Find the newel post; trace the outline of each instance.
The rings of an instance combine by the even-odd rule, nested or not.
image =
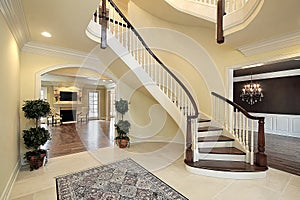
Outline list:
[[[263,119],[259,119],[258,136],[258,152],[256,154],[256,164],[259,166],[266,167],[267,165],[267,155],[263,152],[265,152],[265,142],[264,125],[264,117]]]
[[[223,17],[225,14],[225,1],[223,0],[218,0],[217,5],[217,43],[221,44],[224,43],[223,22]]]
[[[191,120],[188,116],[187,118],[187,126],[186,143],[186,147],[185,160],[188,162],[193,162],[193,157],[192,142],[191,125]]]
[[[102,0],[102,13],[101,30],[101,48],[104,49],[107,47],[107,21],[106,4],[106,0]]]

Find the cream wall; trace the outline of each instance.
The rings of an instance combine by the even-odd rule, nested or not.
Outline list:
[[[36,77],[37,73],[51,67],[56,66],[74,65],[75,66],[81,63],[79,62],[81,61],[51,56],[34,54],[25,52],[22,52],[21,57],[21,77],[20,81],[21,87],[20,95],[21,105],[24,100],[31,99],[35,99]],[[134,102],[143,102],[146,108],[152,107],[156,103],[151,95],[145,91],[141,92],[140,87],[142,87],[136,77],[129,71],[127,66],[119,59],[115,59],[110,63],[106,70],[107,71],[111,71],[114,75],[117,82],[120,78],[123,81],[116,84],[121,85],[122,89],[119,88],[117,96],[120,97],[121,93],[126,94],[124,93],[136,94],[129,97]],[[157,133],[160,138],[173,138],[175,134],[178,127],[174,121],[168,116],[166,121],[161,129]],[[133,118],[133,120],[139,119],[140,120],[147,120],[149,113],[145,112],[137,106],[131,106],[130,113],[134,116],[139,116]],[[21,113],[21,130],[31,126],[30,122],[26,119],[24,117],[23,113]],[[100,92],[100,104],[105,105],[106,93],[104,89],[98,88]],[[133,134],[137,134],[134,137],[138,138],[144,134],[143,132],[136,131],[135,127],[140,127],[138,122],[136,126],[134,121],[133,122]],[[106,118],[106,109],[100,109],[100,118]],[[21,138],[20,146],[21,144],[21,154],[23,155],[26,150],[23,143]],[[160,116],[157,116],[162,112],[158,112],[158,115],[153,113],[158,120]],[[86,88],[81,92],[85,93],[89,90]],[[87,99],[82,99],[83,103],[85,103]],[[183,138],[181,131],[179,137]],[[99,56],[100,60],[103,58]],[[92,88],[93,90],[96,88]]]
[[[80,60],[74,59],[67,59],[62,57],[58,57],[43,55],[35,54],[24,52],[22,52],[21,55],[20,81],[20,106],[22,107],[24,101],[27,100],[35,99],[36,93],[35,95],[36,89],[36,74],[39,72],[48,68],[50,69],[56,66],[68,66],[72,65],[76,66],[80,64]],[[32,122],[24,118],[24,114],[21,110],[20,117],[20,126],[22,130],[26,129],[32,126]],[[21,157],[27,151],[24,145],[22,138],[20,134],[20,147]]]
[[[130,136],[133,142],[141,141],[143,139],[150,141],[170,141],[170,139],[174,139],[177,142],[182,143],[183,133],[179,130],[178,126],[172,118],[165,111],[145,88],[133,72],[129,70],[128,66],[123,63],[120,59],[116,59],[109,67],[109,70],[115,74],[116,78],[116,100],[119,100],[121,98],[128,100],[130,103],[129,108],[129,112],[125,116],[125,118],[129,119],[132,126],[130,132]],[[121,117],[117,115],[117,120]]]
[[[19,166],[19,135],[20,131],[19,120],[19,112],[20,110],[19,101],[20,81],[19,83],[20,70],[19,50],[15,40],[12,35],[5,21],[1,12],[0,13],[0,76],[0,89],[1,93],[0,108],[0,148],[1,146],[0,155],[2,159],[0,166],[0,199],[4,198],[7,194],[10,184],[13,181],[14,175],[17,171]]]
[[[130,121],[132,125],[130,132],[131,139],[133,142],[150,141],[159,141],[168,142],[172,141],[178,143],[184,144],[184,137],[182,132],[173,120],[172,118],[157,101],[151,98],[151,94],[146,91],[143,87],[141,87],[134,91],[128,99],[130,104],[129,105],[130,110],[129,115]]]
[[[251,56],[246,56],[226,44],[226,37],[225,40],[225,44],[220,45],[216,43],[215,30],[210,28],[206,28],[169,22],[154,16],[139,7],[133,2],[133,1],[129,1],[128,12],[129,19],[145,40],[148,45],[153,48],[165,51],[167,50],[168,56],[158,53],[159,58],[161,58],[163,62],[168,63],[168,66],[179,73],[184,77],[189,73],[187,68],[184,66],[178,66],[178,59],[175,59],[170,55],[175,54],[190,63],[196,73],[198,78],[193,79],[187,78],[188,84],[196,90],[196,97],[201,111],[209,115],[211,112],[211,100],[206,98],[210,96],[211,89],[210,85],[212,81],[220,81],[221,83],[216,88],[221,86],[220,91],[224,90],[224,95],[228,95],[228,70],[234,68],[260,62],[267,62],[299,56],[300,56],[300,45],[295,46],[274,51]],[[182,43],[180,39],[171,32],[177,32],[184,35],[187,38],[194,41],[199,46],[197,47],[192,43]],[[208,72],[213,70],[215,72],[210,74]],[[186,49],[188,49],[189,54],[186,54]],[[206,87],[202,84],[198,83],[205,83]],[[198,87],[204,87],[199,90]],[[156,28],[156,32],[152,30]]]

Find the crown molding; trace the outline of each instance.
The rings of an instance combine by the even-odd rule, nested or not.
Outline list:
[[[87,57],[88,58],[88,62],[96,63],[100,62],[97,56],[92,54],[76,50],[61,47],[32,41],[28,42],[23,46],[22,51],[25,52],[36,54],[51,56],[64,58],[67,59],[73,59],[83,61],[87,61]]]
[[[239,47],[237,49],[247,56],[251,56],[257,54],[263,53],[275,50],[281,49],[292,46],[299,45],[300,43],[300,31],[296,31],[291,33],[279,36],[280,37],[274,37],[270,39],[253,43]]]
[[[299,76],[300,74],[300,69],[295,69],[291,70],[287,70],[275,72],[271,72],[259,74],[248,75],[236,77],[233,78],[233,82],[237,82],[253,80],[269,79],[274,78],[288,77],[295,76]]]
[[[30,40],[30,35],[28,27],[25,19],[25,15],[23,9],[22,4],[20,0],[1,0],[0,3],[0,9],[7,23],[9,28],[11,31],[20,49],[23,47],[26,42]]]

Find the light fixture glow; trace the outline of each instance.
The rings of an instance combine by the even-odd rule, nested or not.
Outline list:
[[[48,32],[42,32],[41,35],[48,38],[52,37],[52,35]]]
[[[245,84],[240,95],[240,96],[242,99],[242,101],[246,101],[248,104],[252,105],[259,101],[261,101],[264,96],[262,92],[262,90],[260,84],[252,82],[252,73],[251,76],[251,82],[247,84]]]

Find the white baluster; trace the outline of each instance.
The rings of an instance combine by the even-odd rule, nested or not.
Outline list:
[[[246,149],[246,162],[249,163],[250,162],[249,155],[250,157],[249,152],[249,122],[248,124],[249,121],[247,117],[246,120],[246,137],[245,135],[246,139],[246,145],[245,143]]]
[[[153,72],[154,62],[152,57],[151,56],[150,63],[151,63],[150,66],[149,74],[153,81],[154,81],[153,76]]]
[[[159,66],[157,69],[158,82],[161,90],[162,90],[163,86],[162,81],[163,83],[162,79],[163,81],[163,69]]]
[[[167,91],[166,96],[167,94],[168,98],[170,98],[169,93],[170,93],[169,90],[170,89],[169,86],[170,88],[169,81],[169,76],[167,72],[166,74],[166,93]]]
[[[213,119],[216,119],[217,113],[216,115],[217,111],[217,97],[214,96],[213,99],[214,106],[213,107]]]
[[[245,149],[245,117],[246,116],[242,115],[242,143]]]
[[[240,124],[239,128],[240,126],[239,131],[239,139],[241,143],[243,143],[242,136],[242,112],[239,112],[239,126]]]
[[[171,101],[173,102],[173,96],[174,98],[173,93],[173,79],[174,78],[170,77],[170,93],[169,93]]]
[[[251,120],[251,139],[250,146],[251,144],[250,153],[250,164],[253,165],[254,163],[254,120]]]
[[[238,123],[238,118],[239,120],[238,115],[238,111],[236,111],[235,115],[236,113],[235,120],[236,120],[235,125],[236,136],[237,140],[239,137],[239,133],[238,126],[239,128]]]
[[[146,57],[145,63],[146,63],[145,67],[145,71],[149,76],[149,62],[150,54],[147,54]]]

